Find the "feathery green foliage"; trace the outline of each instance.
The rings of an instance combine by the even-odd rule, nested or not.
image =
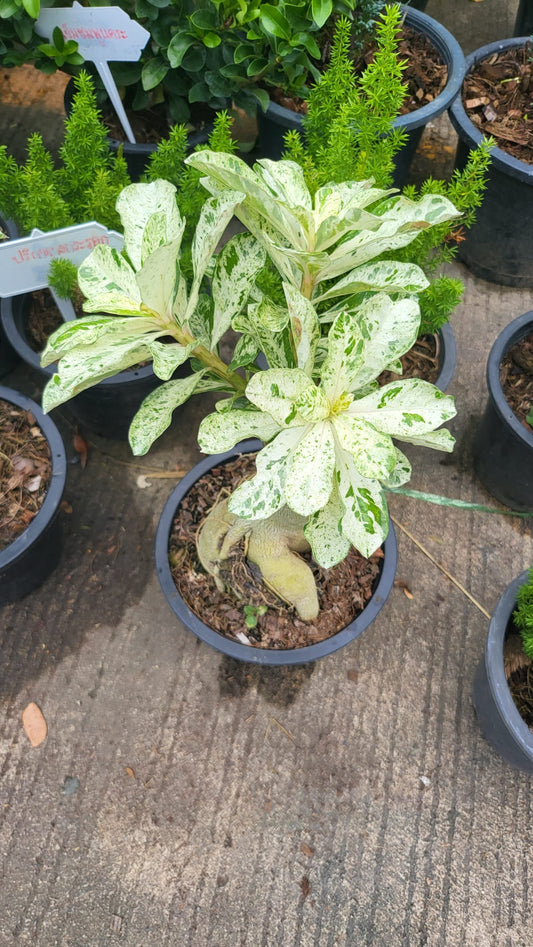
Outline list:
[[[175,125],[170,131],[167,139],[160,142],[157,149],[149,156],[147,168],[143,177],[143,181],[150,182],[159,179],[167,180],[179,189],[185,171],[184,160],[187,154],[187,130],[185,125]]]
[[[72,301],[79,293],[77,277],[78,267],[67,258],[61,257],[51,261],[48,276],[48,282],[50,287],[55,290],[58,296],[63,299],[68,299]]]
[[[25,164],[14,178],[13,184],[20,186],[15,198],[16,202],[14,218],[23,233],[29,233],[34,227],[45,231],[68,226],[74,222],[68,204],[60,192],[51,154],[45,149],[41,134],[33,133],[28,140],[28,157]]]
[[[514,624],[521,634],[523,650],[527,656],[533,659],[533,567],[529,572],[527,581],[518,589],[516,608],[513,614]]]
[[[406,93],[402,78],[405,63],[396,57],[401,20],[400,6],[388,6],[375,24],[377,48],[374,60],[358,78],[354,73],[350,22],[344,17],[338,21],[333,42],[329,67],[309,94],[307,115],[304,120],[305,144],[297,132],[289,132],[285,139],[286,157],[298,162],[304,170],[308,186],[313,191],[330,181],[340,182],[373,178],[380,187],[391,186],[394,166],[393,158],[405,140],[405,134],[392,128]]]

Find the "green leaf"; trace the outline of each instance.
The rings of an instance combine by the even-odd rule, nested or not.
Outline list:
[[[198,42],[197,38],[193,34],[185,33],[178,31],[173,37],[167,47],[167,54],[170,65],[172,69],[178,69],[182,64],[183,58],[191,47]]]
[[[142,69],[142,86],[145,91],[149,91],[157,87],[163,80],[169,70],[169,63],[165,61],[162,57],[154,57],[146,62]]]
[[[312,11],[313,19],[320,29],[325,24],[332,12],[333,6],[332,0],[312,0]]]
[[[364,264],[354,269],[323,293],[314,297],[315,304],[335,297],[372,291],[377,292],[411,294],[421,293],[430,284],[422,269],[415,264],[390,261],[383,260]]]
[[[280,430],[280,426],[268,415],[258,410],[244,410],[234,409],[226,413],[212,413],[203,419],[198,430],[198,443],[202,451],[209,454],[217,453],[232,449],[241,440],[251,437],[257,437],[264,441],[270,441]]]
[[[278,8],[270,4],[263,3],[260,7],[259,16],[262,27],[268,32],[275,36],[283,39],[290,40],[291,36],[291,29],[289,23]]]
[[[231,362],[229,366],[230,370],[235,370],[240,367],[244,367],[253,364],[259,353],[260,347],[251,336],[243,335],[238,340],[236,344]]]
[[[44,367],[55,362],[64,355],[76,348],[87,349],[92,346],[105,345],[107,339],[113,337],[117,339],[131,338],[135,335],[140,338],[147,333],[153,333],[156,328],[152,319],[144,317],[139,318],[131,317],[125,319],[109,316],[86,317],[63,323],[49,338],[45,348],[41,355],[41,365]]]
[[[205,33],[202,38],[202,41],[207,48],[214,48],[218,47],[221,43],[221,37],[215,33],[211,32]]]
[[[27,14],[31,17],[36,20],[39,16],[40,10],[40,0],[22,0],[22,4]]]

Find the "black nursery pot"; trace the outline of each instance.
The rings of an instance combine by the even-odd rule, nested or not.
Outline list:
[[[258,440],[247,440],[239,444],[231,451],[205,458],[184,477],[171,494],[163,510],[156,533],[155,552],[156,570],[162,590],[170,607],[183,624],[200,639],[226,655],[242,661],[269,666],[295,665],[319,659],[335,652],[355,639],[370,625],[385,603],[393,585],[397,564],[397,547],[392,522],[389,520],[389,532],[384,544],[384,556],[382,570],[374,588],[373,596],[361,614],[345,628],[329,639],[301,648],[289,650],[261,649],[231,640],[208,626],[190,610],[178,591],[172,577],[168,560],[169,539],[175,515],[180,502],[197,480],[212,468],[233,459],[240,454],[256,451],[262,446]]]
[[[507,351],[517,342],[533,331],[533,310],[522,315],[506,326],[496,340],[489,355],[487,366],[488,401],[474,444],[474,467],[477,475],[490,494],[504,504],[518,511],[533,512],[533,431],[528,431],[518,420],[505,398],[500,381],[500,364]]]
[[[127,440],[130,423],[144,399],[160,383],[150,364],[138,368],[125,370],[78,394],[66,404],[65,409],[78,423],[89,431],[113,440]],[[44,384],[51,378],[55,370],[54,366],[42,367],[40,363],[40,355],[30,347],[27,332],[27,315],[31,297],[27,294],[5,299],[4,328],[10,343],[26,364],[30,365],[38,374]]]
[[[438,356],[439,363],[438,374],[435,384],[441,391],[445,392],[451,381],[455,371],[457,356],[456,342],[451,324],[447,322],[439,330],[437,334],[439,347]]]
[[[0,378],[4,377],[15,368],[19,361],[19,356],[13,348],[8,339],[3,326],[4,314],[7,303],[5,299],[0,298]],[[15,239],[19,236],[18,231],[13,221],[7,220],[0,213],[0,230],[10,239]]]
[[[59,511],[65,485],[67,465],[65,450],[61,436],[53,420],[44,414],[41,409],[34,401],[7,387],[0,385],[0,398],[32,413],[38,426],[46,438],[50,450],[52,466],[51,480],[41,508],[25,530],[7,547],[0,551],[0,605],[16,601],[38,588],[57,566],[60,557],[62,529]]]
[[[395,157],[394,185],[401,188],[405,183],[411,162],[425,126],[436,118],[449,107],[459,91],[464,77],[465,62],[463,53],[459,44],[448,30],[435,20],[419,10],[408,7],[401,7],[405,14],[405,23],[415,31],[425,34],[439,54],[448,71],[448,79],[445,87],[434,101],[407,115],[398,116],[393,123],[393,128],[404,130],[407,134],[407,141]],[[284,136],[288,130],[303,131],[303,116],[271,101],[265,113],[258,109],[259,145],[260,156],[276,160],[280,158],[284,149]]]
[[[528,579],[527,569],[511,583],[500,598],[490,621],[484,656],[476,671],[473,684],[473,703],[483,735],[501,757],[516,768],[528,773],[533,773],[533,735],[522,718],[512,698],[505,675],[503,656],[504,639],[516,604],[518,590]]]
[[[533,287],[533,254],[531,250],[533,243],[533,165],[517,159],[496,146],[492,151],[486,186],[481,206],[476,209],[476,219],[458,250],[459,257],[475,275],[492,282],[523,288]],[[459,95],[450,109],[450,119],[459,137],[455,163],[457,169],[463,170],[471,151],[480,145],[484,137],[480,130],[472,123],[466,113]],[[496,53],[500,53],[513,47],[523,47],[528,40],[527,35],[489,44],[471,53],[466,59],[466,73],[470,72],[478,63]]]

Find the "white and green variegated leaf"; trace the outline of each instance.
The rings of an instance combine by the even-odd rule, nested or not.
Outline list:
[[[289,241],[291,245],[304,247],[306,243],[303,228],[295,216],[282,200],[276,198],[254,170],[252,170],[237,156],[205,149],[191,154],[185,159],[185,163],[193,166],[209,176],[200,181],[210,193],[219,194],[221,187],[242,192],[246,195],[247,212],[251,212],[256,218],[258,214]],[[248,226],[238,210],[236,215]],[[250,228],[252,233],[257,236],[255,229]]]
[[[292,428],[281,432],[265,447],[257,454],[256,461],[257,473],[253,478],[244,482],[232,494],[229,501],[229,511],[245,519],[264,519],[274,514],[284,503],[284,491],[287,466],[291,454],[297,445],[302,433],[301,428]]]
[[[351,455],[360,474],[364,477],[369,479],[386,480],[391,476],[397,462],[397,453],[390,436],[379,431],[365,421],[351,417],[346,411],[332,419],[340,446]]]
[[[41,356],[41,365],[44,367],[56,361],[67,353],[78,347],[86,348],[96,345],[107,345],[107,339],[131,338],[135,336],[141,340],[147,333],[153,336],[155,326],[153,320],[147,317],[136,317],[120,318],[109,316],[89,316],[64,323],[49,337],[45,348]]]
[[[158,246],[179,238],[183,230],[183,222],[176,203],[176,189],[170,182],[161,179],[147,184],[132,184],[125,188],[119,195],[116,206],[123,226],[126,252],[135,270],[140,269],[147,254]],[[144,246],[145,231],[149,223]]]
[[[344,453],[340,457],[337,451],[337,467],[336,474],[340,499],[344,507],[344,512],[341,523],[342,533],[361,554],[367,558],[381,546],[388,532],[389,521],[387,505],[384,493],[378,481],[365,478],[360,475],[350,454]]]
[[[179,262],[180,254],[180,240],[175,240],[154,250],[137,273],[137,282],[143,305],[168,321],[173,321],[173,308],[179,282],[183,277],[180,272]]]
[[[410,480],[412,470],[410,462],[406,456],[396,447],[396,464],[391,474],[388,479],[382,481],[382,486],[386,489],[393,489],[401,486]]]
[[[263,233],[263,242],[267,253],[285,281],[299,289],[303,277],[309,275],[315,280],[328,266],[329,256],[326,252],[288,247],[276,243],[267,235]]]
[[[291,324],[292,335],[296,345],[297,365],[311,377],[314,366],[316,350],[320,335],[320,328],[316,311],[313,304],[291,285],[284,283],[284,288]]]
[[[329,417],[331,412],[331,407],[323,389],[311,384],[293,401],[298,415],[298,417],[306,421],[322,421]]]
[[[344,505],[341,503],[336,483],[335,483],[327,504],[321,509],[312,514],[304,527],[304,534],[311,547],[313,557],[318,564],[325,568],[330,568],[344,560],[350,551],[351,543],[342,532],[342,520],[345,510]]]
[[[298,163],[287,160],[279,161],[263,158],[258,161],[254,168],[258,178],[275,198],[290,208],[303,208],[310,214],[312,210],[312,198],[306,183],[303,170]]]
[[[80,346],[65,354],[60,361],[59,370],[47,384],[43,393],[43,409],[46,413],[81,392],[103,380],[113,376],[137,363],[150,359],[151,355],[146,340],[135,337],[130,339],[108,340],[106,345],[84,347]]]
[[[242,335],[238,340],[235,347],[229,369],[233,371],[241,367],[251,365],[255,362],[260,350],[259,344],[249,335]]]
[[[203,372],[198,372],[183,379],[171,380],[158,387],[145,398],[131,423],[129,431],[129,442],[134,455],[139,456],[145,454],[150,448],[153,443],[167,428],[171,422],[173,413],[176,408],[185,403],[194,392],[218,387],[217,383],[203,378]]]
[[[275,422],[273,418],[261,411],[234,409],[223,413],[214,412],[203,419],[198,430],[198,442],[200,449],[206,453],[217,453],[232,449],[241,440],[251,437],[257,437],[266,442],[270,441],[280,430],[280,425]]]
[[[202,292],[198,297],[195,309],[193,310],[188,319],[188,329],[197,341],[209,348],[211,336],[213,315],[213,300],[211,296]]]
[[[402,196],[396,199],[393,205],[382,217],[376,214],[376,219],[381,225],[356,232],[354,236],[342,243],[330,253],[328,263],[319,274],[320,280],[331,279],[367,262],[388,250],[401,248],[412,242],[421,231],[434,225],[458,216],[458,212],[448,199],[440,195],[427,195],[415,203]]]
[[[186,346],[176,343],[161,343],[156,340],[149,344],[149,348],[153,361],[153,369],[158,378],[167,381],[171,378],[175,370],[189,358],[196,344],[196,342]]]
[[[78,271],[78,283],[82,292],[87,298],[83,307],[86,312],[101,311],[127,315],[139,313],[142,301],[140,291],[137,284],[134,270],[118,251],[108,246],[97,245],[79,266]]]
[[[419,436],[403,436],[395,435],[398,440],[415,445],[449,452],[453,451],[455,440],[452,434],[446,429],[442,429]]]
[[[392,436],[411,439],[425,436],[456,414],[453,398],[444,394],[433,385],[418,378],[413,378],[390,383],[376,391],[352,402],[347,413],[370,423],[379,430]]]
[[[259,314],[259,308],[267,316],[264,306],[268,306],[265,300],[258,304],[253,304],[247,307],[247,311],[239,314],[237,318],[233,320],[233,327],[237,332],[241,332],[252,340],[257,347],[257,351],[263,352],[269,366],[273,368],[285,369],[293,367],[295,363],[294,354],[288,329],[281,331],[272,331],[266,328]],[[273,315],[275,311],[268,309],[268,320]]]
[[[420,322],[419,306],[413,299],[392,300],[384,294],[376,294],[354,311],[341,311],[330,329],[328,336],[328,351],[321,371],[322,383],[331,402],[335,402],[343,393],[363,389],[378,377],[383,370],[412,346],[417,338]]]
[[[271,369],[257,373],[251,378],[246,389],[246,396],[258,409],[271,415],[280,426],[285,426],[298,421],[295,402],[306,389],[315,386],[309,378],[301,369]],[[305,423],[302,418],[300,424]]]
[[[217,258],[211,288],[214,304],[211,349],[215,347],[222,336],[231,325],[233,319],[243,308],[249,298],[250,292],[259,271],[266,261],[266,254],[264,249],[251,234],[243,233],[237,235],[224,246]]]
[[[325,422],[313,424],[301,438],[291,455],[285,483],[285,501],[290,508],[301,515],[306,516],[325,506],[331,494],[333,486],[333,477],[335,466],[335,449],[333,433],[330,423]]]
[[[421,268],[415,264],[390,261],[377,261],[357,267],[337,282],[325,292],[313,298],[315,303],[342,296],[366,292],[383,292],[389,294],[402,293],[403,295],[420,293],[430,284]]]
[[[268,297],[264,295],[254,310],[254,316],[264,328],[274,333],[283,331],[289,325],[289,314],[286,308],[279,306]]]
[[[203,204],[193,237],[191,251],[194,277],[189,295],[186,317],[187,318],[196,306],[199,288],[206,271],[220,240],[234,213],[236,207],[243,200],[244,195],[234,191],[229,191],[220,198],[211,197]]]

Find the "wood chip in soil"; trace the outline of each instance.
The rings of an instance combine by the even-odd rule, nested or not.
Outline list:
[[[51,475],[51,457],[47,440],[38,426],[32,413],[0,398],[0,550],[6,548],[24,531],[40,509],[46,495]]]
[[[367,560],[353,549],[342,563],[330,569],[323,569],[307,557],[317,584],[320,612],[316,622],[305,622],[299,619],[295,611],[262,585],[259,572],[246,561],[243,545],[237,549],[232,562],[232,582],[240,591],[240,597],[218,590],[213,578],[203,570],[196,553],[196,534],[205,517],[214,504],[229,495],[243,480],[248,479],[255,473],[255,454],[246,454],[213,469],[193,486],[181,503],[174,521],[169,542],[169,562],[176,587],[189,607],[205,624],[232,640],[240,640],[239,635],[246,635],[252,647],[275,649],[291,649],[313,644],[333,636],[351,622],[364,608],[370,599],[383,562],[383,550],[379,550]],[[245,627],[244,605],[267,606],[266,614],[259,616],[256,627],[252,629]]]
[[[507,350],[500,366],[500,381],[504,395],[514,414],[522,424],[529,432],[533,431],[526,419],[533,406],[533,331]]]
[[[485,135],[494,137],[499,147],[518,160],[533,164],[533,44],[529,42],[526,46],[516,47],[494,54],[477,64],[465,78],[463,85],[462,98],[465,110],[469,118]]]

